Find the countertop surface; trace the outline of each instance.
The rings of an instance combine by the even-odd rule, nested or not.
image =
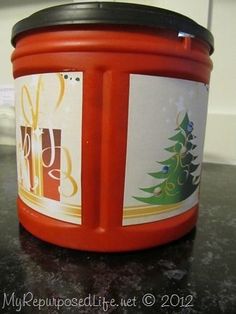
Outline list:
[[[170,244],[143,251],[129,253],[109,254],[93,253],[69,250],[51,245],[36,239],[19,225],[16,212],[16,175],[15,152],[14,147],[0,146],[0,313],[12,313],[16,312],[27,313],[145,313],[223,313],[230,314],[236,312],[236,167],[224,165],[204,164],[202,176],[201,191],[200,212],[197,227],[181,239]]]

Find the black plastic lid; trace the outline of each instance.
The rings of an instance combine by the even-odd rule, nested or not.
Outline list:
[[[175,12],[159,8],[150,6],[117,2],[85,2],[81,3],[74,3],[47,8],[39,11],[20,21],[14,25],[12,32],[12,45],[15,46],[16,42],[16,37],[24,32],[32,30],[40,29],[53,26],[91,24],[116,25],[123,25],[144,26],[154,28],[161,28],[173,30],[179,32],[186,33],[203,40],[209,44],[210,48],[210,54],[213,53],[214,47],[214,39],[211,33],[206,29],[187,17]]]

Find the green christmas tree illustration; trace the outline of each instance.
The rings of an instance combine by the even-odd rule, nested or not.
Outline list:
[[[157,172],[149,173],[149,175],[158,180],[157,184],[153,186],[139,189],[150,194],[148,197],[134,197],[136,200],[153,205],[172,204],[182,201],[189,197],[197,188],[199,184],[200,176],[195,176],[194,173],[200,165],[194,163],[198,156],[194,155],[194,150],[197,146],[192,141],[197,137],[192,134],[194,127],[193,122],[189,120],[188,114],[186,113],[182,121],[175,130],[177,133],[168,139],[175,142],[172,146],[164,149],[173,154],[169,159],[157,163],[163,166],[161,170]]]

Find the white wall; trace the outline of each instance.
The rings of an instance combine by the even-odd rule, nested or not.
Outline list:
[[[210,24],[212,32],[215,38],[215,52],[212,57],[214,64],[214,68],[212,75],[210,92],[209,105],[204,157],[205,161],[236,164],[236,111],[235,96],[236,76],[235,72],[236,64],[236,38],[235,34],[236,24],[235,16],[236,12],[236,0],[134,0],[122,0],[122,2],[139,3],[150,5],[154,5],[179,12],[190,17],[200,24],[206,27]],[[58,4],[73,2],[80,2],[71,0],[66,1],[52,0],[47,1],[45,0],[38,1],[30,0],[0,0],[0,84],[13,84],[11,69],[10,56],[12,49],[10,41],[11,28],[17,21],[42,8]],[[3,140],[1,138],[3,126],[0,119],[0,143],[14,143],[8,139]]]
[[[224,163],[236,164],[236,71],[236,35],[235,37],[236,23],[235,17],[236,11],[236,0],[214,0],[213,3],[211,30],[215,38],[215,51],[212,57],[214,64],[214,68],[212,73],[209,103],[209,110],[205,146],[205,160],[210,161]]]

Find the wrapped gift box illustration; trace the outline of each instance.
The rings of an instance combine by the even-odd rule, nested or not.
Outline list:
[[[82,86],[81,73],[77,73],[63,74],[57,73],[55,74],[48,74],[32,75],[16,80],[16,87],[19,91],[17,101],[16,112],[20,117],[17,127],[17,143],[19,193],[24,201],[38,211],[49,216],[69,221],[73,218],[73,222],[80,223],[81,212],[80,187],[80,157],[75,150],[75,146],[79,152],[81,144],[80,129],[75,132],[73,123],[67,123],[69,119],[77,113],[77,119],[81,114],[81,106],[79,94],[81,93]],[[73,92],[76,93],[77,102],[74,101]],[[73,130],[69,129],[73,125]]]

